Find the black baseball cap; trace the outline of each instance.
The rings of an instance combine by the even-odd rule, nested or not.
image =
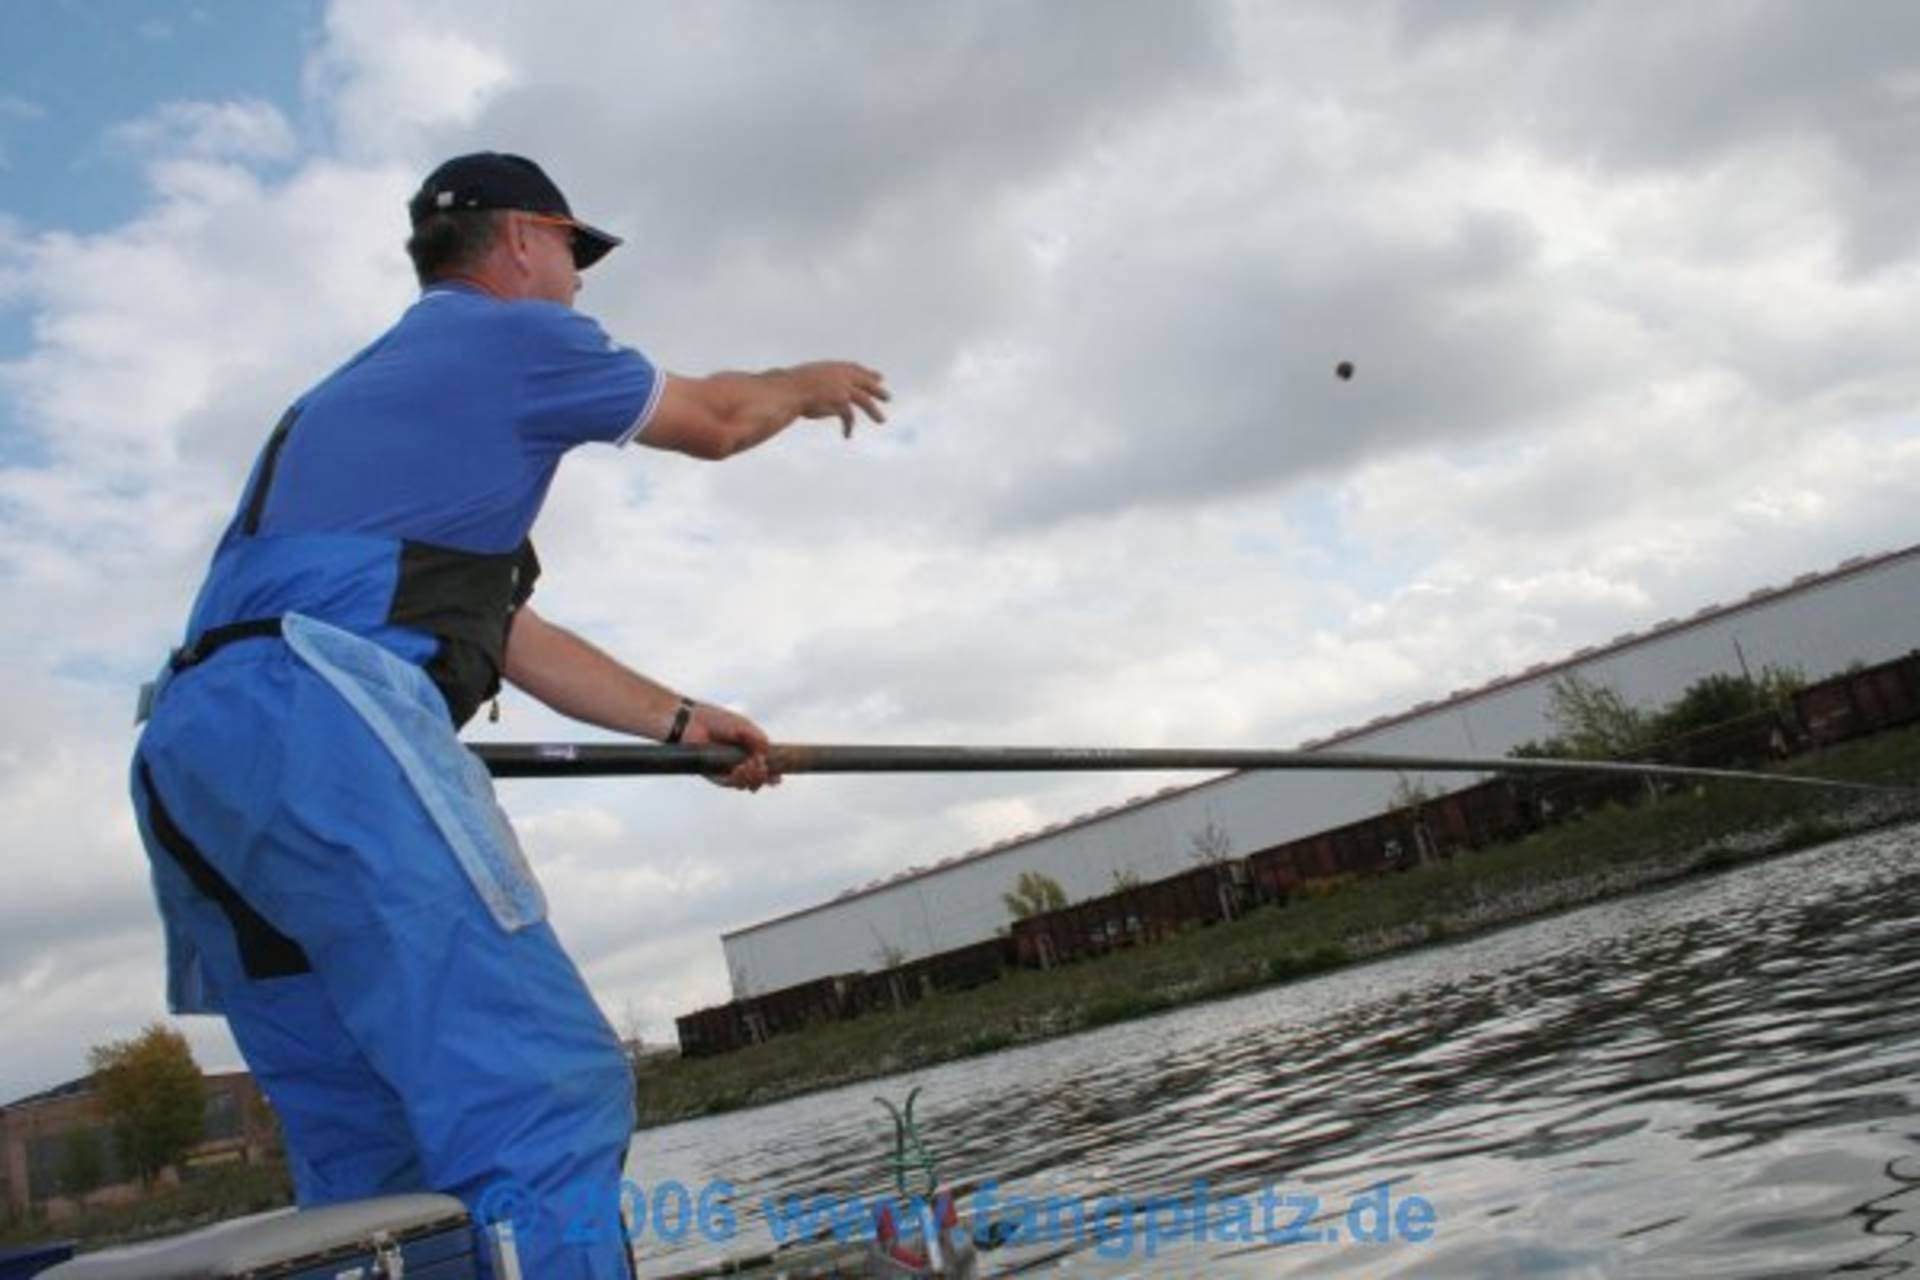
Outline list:
[[[434,170],[409,202],[410,221],[416,227],[435,212],[461,210],[515,210],[566,219],[573,231],[573,255],[576,268],[586,269],[623,241],[618,237],[575,219],[563,194],[538,165],[523,156],[488,151],[451,158]]]

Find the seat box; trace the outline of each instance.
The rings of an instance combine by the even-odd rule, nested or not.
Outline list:
[[[351,1202],[304,1210],[283,1210],[227,1221],[180,1236],[86,1254],[41,1273],[40,1280],[394,1280],[474,1280],[479,1275],[473,1232],[464,1205],[452,1196],[413,1194]]]

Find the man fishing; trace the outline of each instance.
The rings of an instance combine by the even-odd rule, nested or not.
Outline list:
[[[484,773],[455,733],[507,681],[569,717],[661,742],[732,744],[747,754],[723,782],[750,790],[774,782],[764,733],[749,720],[644,677],[538,613],[528,602],[540,569],[529,535],[561,457],[577,445],[638,443],[715,461],[757,446],[801,419],[883,420],[884,379],[859,363],[825,362],[754,374],[667,375],[571,307],[585,270],[621,241],[578,220],[546,173],[523,157],[479,152],[440,165],[411,200],[409,250],[423,293],[390,330],[295,401],[267,439],[214,556],[179,649],[162,674],[135,757],[132,790],[169,945],[169,1003],[176,1012],[221,1012],[281,1121],[302,1206],[430,1188],[460,1196],[482,1217],[501,1188],[537,1215],[518,1243],[523,1274],[547,1278],[626,1277],[629,1255],[617,1229],[583,1242],[564,1240],[560,1218],[587,1195],[615,1196],[634,1122],[631,1077],[616,1038],[545,919],[545,904]]]

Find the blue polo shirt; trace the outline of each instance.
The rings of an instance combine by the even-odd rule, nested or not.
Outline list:
[[[430,287],[393,328],[300,398],[259,517],[257,534],[364,533],[411,539],[479,553],[511,552],[526,539],[565,451],[584,443],[624,443],[644,425],[664,382],[644,355],[615,343],[593,319],[563,305],[538,300],[500,301],[467,285]]]
[[[528,537],[562,456],[577,444],[627,442],[644,427],[658,402],[665,380],[639,351],[616,344],[594,320],[561,304],[532,300],[504,301],[457,282],[430,287],[390,330],[297,400],[274,430],[257,461],[194,608],[189,640],[217,627],[298,611],[367,636],[428,667],[460,722],[496,688],[508,621],[539,571]]]

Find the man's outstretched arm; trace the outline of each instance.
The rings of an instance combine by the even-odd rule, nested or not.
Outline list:
[[[668,736],[682,696],[629,668],[569,630],[546,621],[524,604],[515,614],[506,647],[504,678],[562,715],[611,730],[659,740]],[[712,742],[739,746],[750,756],[722,781],[727,785],[753,790],[779,779],[768,767],[766,734],[750,720],[721,708],[697,703],[681,740],[690,745]]]
[[[765,442],[799,419],[839,418],[845,435],[851,435],[858,413],[877,424],[886,420],[880,406],[890,398],[881,373],[853,362],[824,361],[758,373],[721,372],[697,378],[668,375],[652,417],[637,438],[643,444],[707,460],[724,459]]]

